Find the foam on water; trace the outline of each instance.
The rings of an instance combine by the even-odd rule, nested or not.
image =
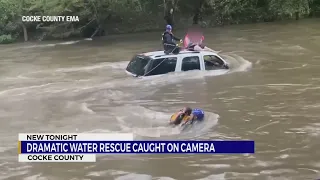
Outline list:
[[[124,72],[125,68],[129,61],[115,62],[111,62],[100,63],[88,66],[77,67],[67,68],[61,68],[53,69],[41,70],[20,74],[14,77],[6,77],[0,80],[4,82],[9,81],[13,79],[28,82],[28,81],[33,82],[37,80],[42,79],[46,76],[46,80],[60,80],[66,78],[70,80],[76,80],[72,78],[73,73],[84,73],[82,72],[93,73],[91,74],[94,78],[98,77],[94,75],[103,76],[101,79],[106,80],[107,77],[102,75],[107,70],[112,70],[113,74],[121,75],[122,73],[121,79],[112,80],[106,83],[104,87],[103,84],[97,84],[105,88],[109,85],[110,86],[144,86],[155,85],[155,84],[160,86],[172,83],[180,82],[181,80],[190,79],[197,79],[202,78],[208,76],[215,76],[242,71],[246,71],[252,67],[252,63],[237,55],[233,53],[226,53],[221,55],[230,63],[231,69],[229,70],[203,71],[191,71],[176,73],[171,73],[163,75],[143,77],[143,79],[128,77]],[[102,70],[97,74],[98,68]],[[114,78],[114,75],[111,77]],[[86,75],[87,80],[89,80],[87,77]],[[128,83],[131,82],[133,81],[133,83]]]
[[[30,45],[22,47],[23,48],[27,49],[32,48],[40,48],[53,47],[59,45],[70,45],[75,44],[80,42],[80,40],[76,40],[78,41],[70,41],[58,43],[45,44],[35,45]]]
[[[19,77],[23,77],[23,82],[20,87],[14,87],[0,91],[0,98],[3,103],[7,104],[11,103],[16,115],[22,115],[23,102],[30,100],[38,104],[37,99],[41,101],[45,100],[48,101],[58,95],[64,97],[59,104],[61,111],[73,115],[77,114],[80,116],[96,116],[100,119],[101,114],[97,113],[97,106],[106,106],[111,103],[116,103],[121,104],[127,101],[131,106],[114,108],[113,115],[120,127],[121,131],[131,131],[141,136],[150,137],[159,137],[175,135],[180,133],[179,128],[166,128],[166,123],[173,112],[158,112],[147,109],[135,104],[137,102],[137,98],[141,98],[153,94],[160,86],[183,81],[181,80],[202,78],[206,76],[212,76],[221,75],[227,73],[247,70],[250,65],[250,63],[239,57],[229,58],[233,56],[228,56],[231,64],[233,64],[231,70],[211,71],[202,72],[200,71],[192,71],[168,74],[154,77],[141,79],[137,78],[129,77],[124,73],[124,69],[127,62],[100,63],[90,66],[71,68],[61,68],[41,71],[24,74],[20,74]],[[110,68],[115,71],[123,72],[123,76],[115,79],[112,77],[101,77],[100,73],[89,78],[75,81],[71,79],[65,80],[63,77],[71,76],[67,73],[90,71],[95,73],[97,69],[109,70]],[[210,117],[207,122],[214,123],[211,125],[205,124],[202,130],[195,131],[203,131],[206,127],[210,128],[216,124],[219,115],[207,113]],[[74,115],[70,118],[66,116],[64,121],[71,121],[75,122]],[[28,111],[38,112],[31,105]],[[81,98],[80,102],[71,100],[75,97]],[[138,120],[132,121],[127,119],[133,116]],[[48,126],[42,131],[50,131],[50,126]],[[145,105],[152,103],[157,104],[157,102],[147,102],[146,100]],[[125,114],[125,118],[114,113]],[[170,102],[166,101],[166,103],[179,103],[179,101],[175,102]],[[139,115],[132,114],[135,110]],[[44,115],[38,114],[40,119]],[[67,130],[67,126],[60,131]],[[11,116],[7,112],[2,113]],[[32,124],[38,124],[35,120]],[[37,113],[33,115],[37,118]],[[73,131],[78,128],[72,128]],[[112,131],[112,128],[106,131]],[[65,110],[61,110],[64,106]],[[45,79],[40,80],[40,77]],[[9,95],[12,98],[8,99]],[[14,105],[19,102],[19,105]],[[15,121],[10,122],[15,124]]]
[[[168,112],[159,112],[148,109],[141,106],[128,105],[124,106],[112,108],[112,115],[114,115],[119,125],[124,132],[131,132],[138,136],[143,137],[161,138],[162,139],[166,137],[175,138],[179,138],[179,136],[175,136],[184,133],[184,139],[189,138],[203,134],[217,124],[219,115],[210,112],[206,112],[206,117],[204,122],[194,124],[193,127],[183,131],[179,126],[175,127],[169,127],[168,124],[170,117],[174,111]],[[119,114],[123,114],[120,117]]]
[[[206,120],[202,123],[196,124],[191,128],[183,131],[178,127],[172,128],[167,126],[170,115],[177,109],[166,109],[165,111],[153,110],[146,108],[151,105],[166,104],[177,104],[182,102],[178,100],[170,99],[161,102],[142,100],[142,98],[153,94],[161,87],[170,84],[179,82],[190,79],[199,79],[209,76],[215,76],[247,70],[249,63],[238,57],[230,58],[231,70],[205,71],[192,71],[177,73],[173,73],[159,76],[144,78],[135,78],[127,75],[124,71],[128,61],[118,62],[110,62],[100,63],[88,66],[81,66],[69,68],[60,68],[21,72],[15,76],[1,78],[0,83],[4,84],[5,89],[0,89],[0,117],[4,119],[11,119],[2,123],[3,127],[11,127],[10,132],[5,128],[1,130],[1,134],[6,134],[4,139],[0,140],[0,150],[4,157],[6,162],[11,162],[16,161],[16,156],[12,156],[12,152],[16,152],[16,134],[22,130],[26,132],[97,132],[101,133],[116,132],[130,132],[135,134],[138,139],[148,139],[152,138],[161,139],[178,139],[183,132],[183,139],[191,139],[206,133],[218,123],[219,115],[210,112],[206,112]],[[23,170],[3,170],[9,174],[1,174],[3,179],[10,177],[28,174],[26,179],[39,179],[49,177],[46,175],[34,174],[30,174],[29,169]],[[127,173],[127,175],[116,177],[119,179],[124,179],[132,177],[152,179],[149,175],[140,175]],[[171,179],[168,177],[153,177],[157,179]],[[11,165],[5,164],[1,169],[10,167]],[[18,119],[23,116],[24,120]],[[12,109],[5,109],[10,106]]]
[[[148,89],[175,83],[180,82],[183,80],[203,78],[209,76],[215,76],[237,72],[246,71],[251,67],[251,63],[236,55],[225,55],[231,66],[231,70],[203,71],[191,71],[176,73],[171,73],[163,75],[138,78],[128,77],[124,72],[125,62],[101,63],[96,65],[72,68],[63,68],[34,72],[25,74],[21,74],[17,77],[24,77],[20,80],[23,82],[22,87],[16,87],[0,91],[0,97],[11,95],[29,95],[29,91],[31,93],[37,92],[37,94],[50,93],[63,93],[73,91],[80,91],[81,94],[86,91],[99,90],[110,88],[114,88],[137,87],[141,89]],[[68,73],[77,72],[96,72],[98,68],[105,70],[96,74],[92,74],[91,79],[86,76],[86,79],[81,79],[77,76],[73,76],[77,79],[75,79]],[[119,78],[115,78],[112,76],[103,76],[103,73],[109,68],[113,69],[114,74],[120,74]],[[51,81],[59,81],[54,83]],[[44,81],[50,81],[46,83]],[[43,77],[47,78],[44,80]]]
[[[141,174],[128,172],[124,171],[116,170],[105,170],[101,171],[94,171],[87,174],[86,177],[96,178],[97,177],[109,177],[116,180],[175,180],[175,179],[168,177],[154,177],[150,175],[146,174]]]
[[[122,61],[118,62],[114,62],[112,63],[108,62],[100,63],[94,65],[88,66],[79,67],[65,68],[61,68],[54,70],[57,72],[67,72],[84,71],[91,71],[99,69],[109,68],[118,69],[125,69],[129,61]]]
[[[210,175],[206,177],[198,179],[196,180],[226,180],[226,174],[224,173],[220,174],[218,174]]]

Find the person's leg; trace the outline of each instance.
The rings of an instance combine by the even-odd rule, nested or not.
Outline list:
[[[202,48],[201,46],[197,45],[194,47],[195,52],[196,51],[208,51],[217,52],[207,47],[206,46]]]
[[[166,44],[163,45],[164,51],[165,54],[169,54],[170,52],[170,47]]]
[[[207,51],[209,51],[216,52],[210,48],[209,48],[205,46],[203,49]]]
[[[218,51],[212,50],[212,49],[205,46],[205,47],[202,49],[206,51],[210,51],[216,53],[218,53],[222,51]]]
[[[179,54],[180,50],[180,47],[176,46],[173,50],[172,53],[175,54]]]
[[[192,46],[188,46],[186,49],[186,50],[191,51],[195,51],[194,46],[195,45],[190,45]]]
[[[199,45],[195,45],[194,47],[194,51],[203,51],[205,49],[202,49]]]
[[[165,44],[164,46],[164,50],[165,54],[170,54],[174,52],[176,48],[176,46],[171,44]]]

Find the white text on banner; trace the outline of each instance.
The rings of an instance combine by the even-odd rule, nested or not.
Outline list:
[[[131,141],[134,139],[134,135],[131,133],[19,133],[19,141]]]
[[[96,155],[94,154],[19,154],[19,162],[96,162]]]

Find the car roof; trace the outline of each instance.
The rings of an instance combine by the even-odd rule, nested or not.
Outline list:
[[[143,53],[139,55],[147,56],[153,59],[156,59],[160,57],[162,58],[165,57],[173,57],[181,55],[181,54],[188,55],[198,54],[203,55],[214,55],[218,56],[217,53],[212,52],[208,51],[191,51],[183,50],[178,53],[180,54],[165,54],[164,51],[156,51],[144,53]]]

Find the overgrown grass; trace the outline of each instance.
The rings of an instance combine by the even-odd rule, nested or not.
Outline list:
[[[6,35],[1,35],[0,38],[0,44],[9,44],[15,42],[16,39],[11,36],[13,35],[9,34],[4,34]]]
[[[99,35],[104,35],[122,33],[138,32],[158,29],[164,27],[165,23],[164,16],[164,10],[174,9],[174,28],[184,28],[191,25],[193,17],[198,17],[198,22],[204,24],[208,27],[232,24],[264,22],[286,19],[293,19],[296,17],[303,17],[311,15],[315,15],[320,8],[320,0],[182,0],[168,0],[164,1],[152,0],[88,0],[90,1],[77,0],[0,0],[0,31],[2,35],[0,37],[0,43],[5,44],[15,42],[17,38],[20,38],[27,34],[29,40],[34,39],[35,35],[39,36],[41,40],[54,39],[63,39],[75,36],[84,37],[90,37],[94,34]],[[80,22],[21,22],[21,17],[26,15],[31,16],[79,16]]]

